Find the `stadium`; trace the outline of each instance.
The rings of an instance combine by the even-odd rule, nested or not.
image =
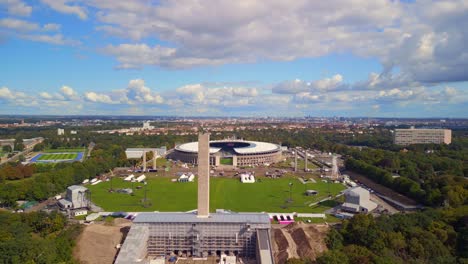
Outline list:
[[[214,141],[210,141],[210,165],[217,166],[223,165],[238,166],[244,167],[245,166],[266,165],[280,161],[282,157],[280,146],[272,143],[252,141],[236,140],[216,140]],[[169,158],[192,164],[197,164],[198,148],[198,142],[191,142],[176,146],[173,152],[169,156]]]

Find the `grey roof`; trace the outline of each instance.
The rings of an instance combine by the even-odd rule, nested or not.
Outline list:
[[[71,185],[73,186],[69,186],[68,189],[73,191],[74,190],[85,191],[89,190],[87,188],[82,186],[76,185]]]
[[[360,195],[365,194],[369,194],[369,191],[359,186],[357,186],[352,188],[351,188],[347,190],[346,189],[346,194],[356,194]]]
[[[60,204],[64,207],[68,206],[67,205],[71,206],[73,205],[72,202],[69,201],[64,199],[61,199],[57,202]]]
[[[270,220],[268,214],[262,213],[211,213],[208,218],[198,218],[196,212],[187,213],[167,212],[169,213],[155,212],[153,213],[139,213],[135,218],[133,222],[136,223],[165,223],[169,222],[178,223],[222,223],[262,223],[269,224]]]
[[[257,233],[259,244],[258,246],[260,250],[269,250],[269,234],[267,229],[259,229],[258,231],[257,229]]]

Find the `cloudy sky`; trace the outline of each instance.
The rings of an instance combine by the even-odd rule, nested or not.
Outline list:
[[[468,0],[438,1],[334,0],[320,1],[298,0],[271,0],[265,1],[243,0],[138,0],[126,1],[104,0],[0,0],[0,114],[99,114],[213,116],[371,116],[394,117],[468,117]]]

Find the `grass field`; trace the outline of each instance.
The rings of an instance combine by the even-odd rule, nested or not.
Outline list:
[[[211,211],[222,208],[240,212],[308,212],[313,213],[322,212],[330,208],[329,204],[309,207],[309,204],[325,198],[328,194],[328,186],[333,196],[344,189],[344,185],[320,182],[313,184],[302,184],[295,178],[283,178],[277,179],[261,178],[261,181],[251,184],[243,184],[238,179],[224,178],[211,178],[210,199]],[[197,183],[187,183],[171,182],[171,178],[165,177],[148,178],[148,189],[147,196],[151,203],[150,207],[143,207],[142,202],[144,195],[144,187],[140,189],[135,189],[135,195],[108,192],[111,182],[105,182],[92,186],[87,186],[91,192],[92,201],[107,211],[188,211],[196,208],[197,190]],[[113,188],[131,188],[133,184],[116,177],[113,181]],[[304,195],[305,189],[313,189],[319,191],[319,195],[313,197]],[[293,202],[288,203],[290,182],[292,182],[292,196]],[[143,186],[143,184],[134,183],[134,187]]]
[[[84,152],[87,150],[84,148],[60,148],[56,149],[48,149],[41,152],[48,153],[53,153],[74,152]]]
[[[51,153],[49,154],[44,154],[39,157],[38,160],[70,160],[75,159],[79,156],[78,155],[77,153]]]

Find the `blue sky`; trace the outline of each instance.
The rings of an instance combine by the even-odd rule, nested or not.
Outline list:
[[[398,117],[468,117],[468,47],[468,31],[464,26],[468,20],[468,3],[464,1],[356,1],[331,0],[326,2],[273,0],[269,1],[185,0],[175,1],[49,0],[32,1],[14,0],[0,0],[0,56],[3,62],[0,67],[0,114],[114,114],[254,116],[375,116]]]

